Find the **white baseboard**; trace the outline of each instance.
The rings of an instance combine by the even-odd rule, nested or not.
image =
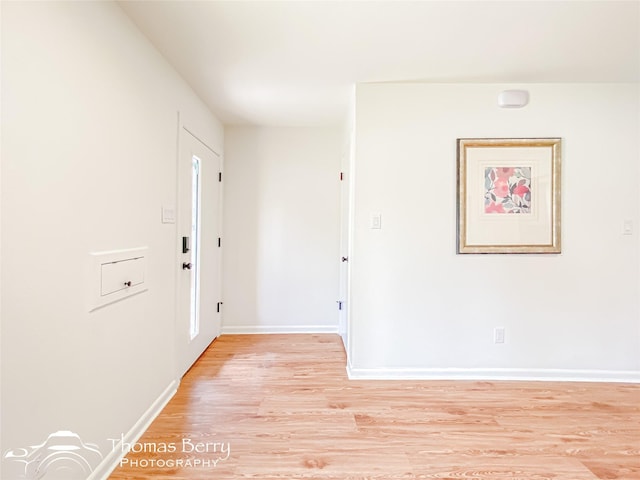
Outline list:
[[[362,379],[373,380],[486,380],[547,381],[631,383],[640,383],[640,371],[586,370],[556,369],[510,369],[506,368],[486,369],[445,368],[441,369],[401,368],[355,368],[349,365],[346,368],[349,379],[356,380]]]
[[[241,326],[230,326],[222,326],[222,334],[297,334],[301,333],[312,334],[338,334],[338,329],[337,325],[289,325],[269,326],[263,325]]]
[[[173,380],[167,387],[133,426],[124,436],[124,442],[129,443],[135,443],[149,427],[152,422],[176,393],[179,385],[179,380]],[[121,446],[121,442],[118,442],[110,451],[92,473],[87,480],[107,480],[110,475],[119,464],[121,460],[125,455]]]

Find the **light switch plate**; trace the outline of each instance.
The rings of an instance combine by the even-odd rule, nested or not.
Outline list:
[[[624,220],[623,229],[623,235],[632,235],[633,233],[633,221],[628,219]]]
[[[381,229],[381,214],[379,213],[372,213],[370,217],[370,228],[373,229]]]
[[[173,207],[167,207],[163,206],[162,209],[162,223],[165,224],[175,224],[176,219],[176,215],[175,208]]]

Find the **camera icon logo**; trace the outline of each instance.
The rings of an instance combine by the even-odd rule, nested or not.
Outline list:
[[[97,445],[83,442],[77,433],[69,431],[59,431],[49,435],[47,439],[41,444],[7,451],[3,456],[7,469],[4,474],[9,473],[8,479],[15,480],[21,479],[36,480],[86,480],[103,458]]]

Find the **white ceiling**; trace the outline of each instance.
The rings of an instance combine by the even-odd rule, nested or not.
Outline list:
[[[640,1],[430,1],[407,2],[403,1],[204,1],[119,1],[123,9],[157,48],[180,73],[224,124],[305,125],[337,124],[345,115],[352,84],[370,82],[481,82],[514,83],[556,82],[640,82]]]

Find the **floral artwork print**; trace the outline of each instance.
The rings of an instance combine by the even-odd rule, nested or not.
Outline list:
[[[487,214],[516,214],[531,213],[531,167],[485,167],[484,182],[485,189],[484,202],[484,212]]]

